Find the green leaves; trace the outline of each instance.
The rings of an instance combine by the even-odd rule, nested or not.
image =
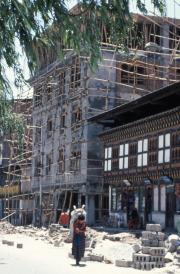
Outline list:
[[[0,80],[4,90],[7,90],[7,81],[4,72],[8,66],[14,69],[17,78],[23,78],[23,74],[19,64],[19,50],[16,43],[17,38],[21,47],[26,54],[29,67],[32,74],[38,67],[38,62],[37,47],[41,47],[54,52],[58,56],[63,56],[62,52],[64,48],[73,48],[75,52],[79,54],[82,51],[90,57],[90,65],[96,66],[101,57],[100,51],[102,36],[102,25],[106,26],[108,42],[119,45],[123,43],[123,39],[127,36],[128,30],[132,25],[131,16],[129,10],[129,0],[100,0],[96,1],[92,0],[78,0],[78,8],[72,10],[68,10],[67,5],[68,1],[54,0],[8,0],[0,2]],[[164,0],[151,0],[154,6],[162,13],[165,7]],[[135,0],[140,11],[146,13],[147,11],[143,0]]]

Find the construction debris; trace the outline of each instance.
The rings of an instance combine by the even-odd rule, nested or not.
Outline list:
[[[180,253],[179,236],[173,234],[168,236],[168,235],[160,231],[159,225],[147,226],[150,231],[147,230],[142,232],[142,238],[136,237],[135,233],[125,232],[114,234],[110,234],[110,233],[91,228],[88,228],[87,233],[85,255],[83,259],[84,262],[91,261],[112,264],[119,267],[132,267],[149,270],[153,268],[160,267],[167,265],[164,269],[166,271],[168,266],[180,267]],[[58,224],[52,224],[48,229],[43,227],[39,228],[31,226],[22,226],[18,227],[12,225],[6,221],[0,223],[0,237],[2,237],[2,243],[12,247],[14,246],[19,249],[23,248],[23,242],[18,242],[11,240],[11,234],[20,235],[34,238],[34,240],[42,241],[55,247],[56,248],[63,248],[68,247],[71,251],[71,244],[72,240],[70,236],[68,228],[64,228]],[[168,252],[170,243],[176,246],[176,252]],[[70,252],[68,257],[73,258]],[[162,241],[165,244],[162,246]]]

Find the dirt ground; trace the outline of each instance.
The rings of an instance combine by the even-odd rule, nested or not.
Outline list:
[[[0,273],[5,274],[45,274],[50,273],[73,274],[79,272],[79,268],[74,265],[75,261],[69,255],[71,252],[71,244],[69,240],[69,231],[66,229],[53,227],[53,229],[39,229],[31,227],[14,227],[7,223],[0,223]],[[142,273],[142,270],[137,270],[133,268],[115,267],[115,260],[119,259],[132,260],[133,248],[134,244],[140,244],[140,239],[136,237],[133,233],[122,233],[110,234],[103,232],[99,232],[93,229],[89,228],[87,234],[88,247],[85,256],[87,259],[89,251],[95,254],[104,256],[103,262],[89,261],[90,260],[81,262],[81,272],[86,274],[94,271],[102,273],[114,274],[120,272],[124,274],[135,274]],[[143,273],[149,273],[180,274],[180,270],[173,262],[169,262],[164,268],[156,269],[149,271],[143,271]],[[7,244],[3,244],[3,240],[13,242],[14,246],[10,246]],[[23,248],[16,248],[17,243],[23,244]]]

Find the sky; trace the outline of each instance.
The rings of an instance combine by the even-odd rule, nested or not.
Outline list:
[[[180,0],[166,0],[167,12],[167,16],[169,17],[176,18],[180,18]],[[29,87],[24,87],[23,90],[19,90],[15,87],[13,85],[13,78],[14,80],[13,71],[10,69],[8,69],[8,79],[10,80],[14,95],[14,97],[16,97],[17,99],[18,96],[22,98],[22,97],[31,96],[32,94],[32,89]],[[28,79],[29,77],[29,73],[26,61],[26,58],[23,56],[22,55],[21,62],[25,75],[25,79]],[[154,11],[153,5],[151,4],[151,0],[144,0],[144,2],[146,5],[149,15],[152,15]],[[136,13],[138,11],[136,7],[136,0],[130,0],[130,7],[131,11]],[[79,1],[76,0],[68,0],[68,7],[71,8]]]

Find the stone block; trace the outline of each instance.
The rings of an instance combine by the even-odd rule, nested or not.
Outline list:
[[[164,256],[151,256],[151,257],[150,261],[153,262],[160,263],[164,263],[165,261],[165,260]]]
[[[146,231],[160,232],[161,232],[161,225],[159,224],[147,224],[146,227]]]
[[[165,263],[163,262],[156,262],[156,266],[157,268],[161,268],[165,266]]]
[[[150,260],[150,255],[146,254],[142,254],[134,253],[133,256],[133,262],[149,262]]]
[[[150,250],[150,255],[155,256],[165,256],[165,248],[157,247],[152,247]]]
[[[14,246],[14,242],[12,241],[7,241],[7,245],[10,246]]]
[[[153,247],[158,247],[159,246],[159,242],[156,238],[156,240],[142,239],[141,238],[142,244],[142,246]]]
[[[136,253],[140,251],[141,249],[140,245],[138,244],[136,244],[132,246],[133,249]]]
[[[82,261],[84,262],[89,261],[91,260],[90,256],[84,256],[86,257],[82,257],[81,260]]]
[[[6,240],[2,240],[2,244],[7,244],[8,241]]]
[[[141,263],[141,269],[144,270],[150,270],[155,268],[156,267],[156,263],[154,262],[144,262],[146,263]]]
[[[132,263],[131,261],[121,260],[115,260],[115,265],[119,267],[131,267]]]
[[[54,243],[54,247],[59,247],[61,242],[62,241],[57,241],[57,239]]]
[[[148,239],[141,239],[142,245],[142,246],[146,246],[149,247],[150,245],[150,240]]]
[[[158,246],[161,247],[165,247],[165,242],[163,241],[159,241],[159,242]]]
[[[157,237],[159,241],[164,241],[165,239],[165,233],[161,232],[158,232]]]
[[[156,238],[156,240],[151,240],[150,242],[150,246],[153,247],[158,247],[159,246],[159,242]]]
[[[142,253],[145,254],[150,254],[150,248],[152,247],[144,246],[142,248]]]
[[[143,231],[142,233],[142,237],[143,239],[156,240],[157,238],[157,233],[152,231]]]
[[[19,243],[17,243],[17,248],[21,249],[22,247],[23,249],[23,244]]]
[[[90,259],[91,261],[95,261],[102,262],[104,260],[104,256],[102,255],[94,254],[90,254]]]
[[[139,262],[134,262],[133,265],[134,268],[137,269],[141,269],[141,263]]]

